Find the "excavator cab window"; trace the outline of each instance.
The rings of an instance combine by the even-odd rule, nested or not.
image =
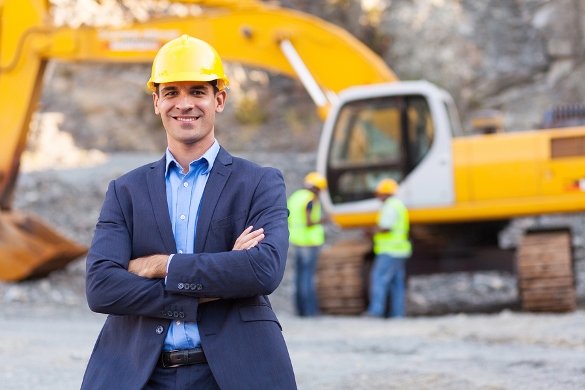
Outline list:
[[[425,98],[419,95],[372,98],[348,102],[340,110],[333,133],[328,158],[328,167],[327,174],[331,198],[334,204],[342,203],[372,198],[374,189],[379,181],[384,178],[392,178],[400,182],[423,158],[430,148],[433,139],[434,129],[428,104]]]

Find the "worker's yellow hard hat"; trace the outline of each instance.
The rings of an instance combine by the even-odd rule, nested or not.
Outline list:
[[[381,180],[376,187],[375,192],[375,194],[384,194],[393,195],[397,190],[399,186],[397,182],[394,179],[388,178]]]
[[[304,180],[305,186],[312,186],[316,187],[320,190],[326,189],[327,185],[327,181],[325,177],[319,173],[317,172],[311,172],[305,176]]]
[[[155,91],[156,89],[155,84],[181,81],[204,81],[206,82],[216,80],[218,89],[223,90],[230,83],[224,72],[222,61],[215,49],[205,41],[185,35],[171,40],[161,47],[154,59],[152,67],[152,73],[147,85],[150,90]]]

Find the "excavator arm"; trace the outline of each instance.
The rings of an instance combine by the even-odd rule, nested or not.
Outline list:
[[[232,61],[277,72],[301,80],[324,117],[339,91],[351,86],[397,81],[396,77],[383,60],[345,30],[310,15],[254,0],[237,1],[225,0],[184,0],[179,2],[199,5],[202,11],[198,16],[158,18],[122,28],[58,27],[53,25],[50,15],[50,3],[46,0],[0,0],[0,151],[0,280],[18,280],[45,275],[85,253],[86,248],[64,238],[33,216],[11,211],[11,202],[19,169],[20,156],[25,147],[30,120],[40,96],[44,71],[48,60],[124,63],[151,62],[159,48],[170,39],[186,34],[205,40],[215,47],[224,61]]]

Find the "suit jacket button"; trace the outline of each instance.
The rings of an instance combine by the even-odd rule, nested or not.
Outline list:
[[[190,289],[195,290],[197,289],[197,285],[195,284],[191,284],[190,287]]]
[[[197,284],[196,287],[197,290],[202,290],[203,288],[201,284]]]
[[[172,317],[173,316],[173,312],[169,310],[166,314],[168,315],[166,316]]]
[[[163,316],[166,316],[167,314],[168,313],[164,310],[162,310],[161,313]]]
[[[178,318],[179,314],[178,311],[174,311],[173,314],[174,317],[177,318]]]
[[[163,333],[164,328],[162,326],[158,326],[156,329],[156,333],[160,335],[161,334]]]
[[[184,284],[183,283],[179,283],[177,287],[179,288],[177,289],[183,289],[184,288]]]
[[[184,312],[180,312],[179,315],[180,318],[184,318],[185,316]]]

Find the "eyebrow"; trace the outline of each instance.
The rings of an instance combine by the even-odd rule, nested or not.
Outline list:
[[[189,86],[189,91],[197,90],[201,90],[205,91],[207,90],[207,86],[205,85],[194,85],[190,87]],[[161,87],[161,92],[172,91],[178,90],[178,87],[174,86],[166,86],[162,88]]]
[[[189,88],[189,90],[205,90],[205,91],[207,90],[207,86],[205,85],[194,85]]]
[[[161,88],[161,92],[166,91],[177,90],[177,87],[173,86],[165,86]]]

